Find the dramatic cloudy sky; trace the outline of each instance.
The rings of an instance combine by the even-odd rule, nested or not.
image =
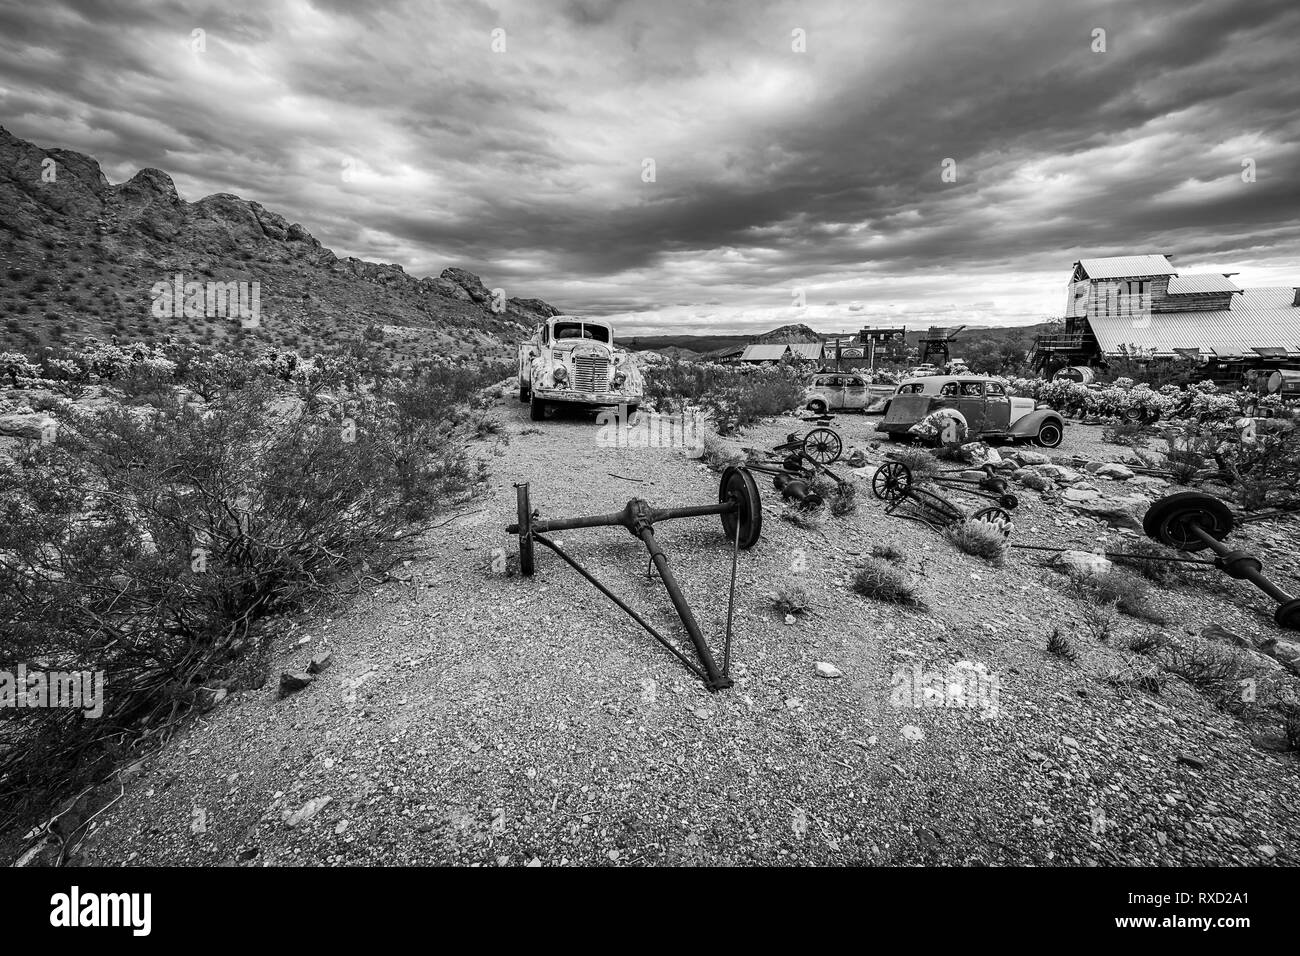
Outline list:
[[[1295,0],[791,0],[627,0],[404,2],[400,0],[215,0],[211,3],[105,0],[0,0],[0,123],[27,140],[93,153],[114,182],[147,165],[171,172],[185,199],[231,191],[282,212],[340,253],[399,263],[418,276],[460,264],[512,295],[541,296],[569,311],[616,316],[627,331],[754,331],[795,320],[829,331],[882,323],[1023,323],[1061,312],[1069,266],[1080,256],[1157,252],[1175,254],[1178,268],[1237,271],[1242,285],[1300,285],[1300,4]],[[956,183],[941,178],[947,159],[956,161]],[[1252,160],[1256,181],[1243,182],[1243,161]],[[1105,30],[1105,52],[1094,52],[1096,29]]]

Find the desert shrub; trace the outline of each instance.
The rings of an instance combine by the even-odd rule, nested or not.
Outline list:
[[[800,614],[806,611],[812,605],[812,600],[806,588],[792,580],[785,580],[778,588],[773,598],[773,606],[783,614]]]
[[[823,524],[823,518],[822,509],[792,504],[783,508],[779,515],[780,519],[785,521],[805,530],[820,531]]]
[[[1204,640],[1189,639],[1175,643],[1171,641],[1160,650],[1160,658],[1165,670],[1177,675],[1221,705],[1240,699],[1241,682],[1253,678],[1258,672],[1257,666],[1247,659],[1243,651]]]
[[[703,452],[701,458],[702,462],[712,468],[720,471],[729,466],[743,465],[746,457],[739,447],[725,440],[710,428],[703,431]]]
[[[1100,642],[1106,642],[1113,635],[1116,622],[1116,615],[1110,605],[1097,603],[1084,602],[1079,609],[1079,622],[1087,634],[1093,639]]]
[[[1165,674],[1158,665],[1128,661],[1113,666],[1105,675],[1105,680],[1113,686],[1123,689],[1135,689],[1157,696],[1161,693],[1165,679]]]
[[[1066,590],[1085,605],[1085,610],[1090,607],[1113,607],[1130,616],[1158,624],[1167,623],[1166,618],[1151,605],[1149,588],[1138,578],[1126,573],[1112,570],[1099,574],[1072,573]]]
[[[842,517],[856,512],[858,507],[856,486],[850,483],[845,483],[836,487],[829,500],[829,507],[831,514],[837,517]]]
[[[897,544],[893,541],[873,546],[871,552],[873,557],[896,565],[901,564],[905,561],[905,554]]]
[[[890,450],[887,454],[889,458],[906,466],[911,473],[914,480],[921,481],[939,474],[940,469],[939,462],[932,453],[923,449],[903,447]]]
[[[485,414],[481,414],[474,417],[472,421],[472,431],[475,437],[479,439],[484,439],[500,433],[502,429],[501,422]]]
[[[924,607],[924,602],[918,590],[907,573],[878,559],[866,559],[855,572],[852,581],[852,587],[858,594],[880,601],[914,607]]]
[[[1102,436],[1104,441],[1113,444],[1128,446],[1133,446],[1143,439],[1149,430],[1147,425],[1140,421],[1132,421],[1125,419],[1103,427]]]
[[[789,366],[755,368],[723,365],[713,363],[672,361],[647,367],[645,371],[645,403],[654,405],[661,412],[679,412],[691,408],[705,408],[719,434],[728,435],[763,418],[784,414],[801,406],[804,390],[803,373]]]
[[[1131,567],[1147,579],[1163,587],[1173,587],[1185,579],[1185,573],[1180,563],[1160,560],[1147,560],[1140,557],[1126,557],[1118,555],[1111,559],[1118,565]],[[1179,556],[1178,552],[1148,538],[1140,538],[1124,544],[1125,551],[1131,554],[1144,555],[1159,558]]]
[[[252,648],[255,625],[265,615],[282,612],[391,565],[406,553],[412,524],[468,494],[472,471],[459,451],[434,427],[403,436],[386,419],[359,415],[353,436],[326,415],[272,410],[274,394],[257,385],[218,396],[205,411],[171,401],[145,415],[122,409],[66,415],[55,442],[29,448],[16,465],[0,468],[0,632],[0,671],[37,659],[65,669],[107,672],[112,680],[102,719],[86,720],[80,711],[50,708],[20,712],[14,737],[0,754],[0,824],[44,793],[80,786],[146,739],[157,743],[196,699],[201,687],[227,678]]]
[[[1159,632],[1147,632],[1134,635],[1128,642],[1128,650],[1138,654],[1148,654],[1161,648],[1168,642]]]
[[[1284,736],[1291,751],[1300,750],[1300,705],[1290,700],[1279,707]]]
[[[945,537],[965,553],[982,558],[998,566],[1004,564],[1009,545],[1008,540],[997,527],[987,522],[968,519],[950,523],[944,530]]]
[[[1077,649],[1071,637],[1059,627],[1054,627],[1047,637],[1046,646],[1047,651],[1066,660],[1073,661],[1077,659]]]

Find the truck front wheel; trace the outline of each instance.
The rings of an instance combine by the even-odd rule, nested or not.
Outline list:
[[[542,421],[545,417],[545,413],[546,407],[545,402],[534,396],[530,397],[530,420],[535,421]]]

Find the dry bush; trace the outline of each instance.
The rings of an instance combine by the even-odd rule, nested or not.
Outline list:
[[[730,434],[763,418],[781,415],[801,406],[803,398],[804,385],[802,373],[790,366],[759,368],[720,365],[715,363],[670,361],[659,365],[647,366],[645,372],[645,404],[655,406],[662,412],[672,412],[689,405],[708,409],[720,434]]]
[[[1117,619],[1110,605],[1100,603],[1084,602],[1079,611],[1079,617],[1080,623],[1089,636],[1100,642],[1106,642],[1113,635]]]
[[[745,464],[745,456],[739,447],[723,439],[710,428],[703,433],[703,452],[701,456],[701,461],[715,470],[720,471],[730,466],[740,466]]]
[[[821,531],[823,523],[823,512],[821,508],[811,508],[796,504],[792,504],[784,507],[779,515],[780,519],[788,522],[804,530]]]
[[[1143,440],[1151,431],[1147,424],[1140,421],[1121,420],[1103,427],[1102,433],[1103,441],[1108,443],[1126,446],[1134,446]]]
[[[1159,560],[1149,560],[1138,557],[1131,558],[1117,556],[1112,559],[1116,564],[1134,568],[1145,578],[1163,587],[1171,587],[1183,582],[1186,578],[1184,567],[1181,563]],[[1140,538],[1125,544],[1125,550],[1130,553],[1156,558],[1176,557],[1181,555],[1173,549],[1147,538]]]
[[[803,585],[793,580],[787,579],[778,588],[773,599],[773,605],[783,614],[800,614],[808,610],[812,603],[809,593]]]
[[[1203,640],[1189,639],[1177,643],[1171,642],[1161,648],[1160,658],[1166,670],[1177,675],[1218,703],[1225,704],[1240,700],[1241,683],[1259,675],[1259,667],[1241,650]]]
[[[905,554],[896,542],[891,541],[883,544],[873,546],[871,552],[874,558],[880,559],[896,565],[902,564],[906,558]]]
[[[1004,565],[1009,546],[1008,539],[993,525],[987,522],[968,519],[950,523],[944,530],[945,537],[965,553],[982,558],[998,566]]]
[[[855,572],[852,581],[853,589],[859,594],[876,600],[914,607],[924,607],[925,604],[918,590],[907,573],[876,559],[866,559]]]
[[[829,506],[832,516],[843,517],[856,512],[858,507],[857,492],[856,486],[850,483],[846,483],[838,486],[836,490],[831,496]]]
[[[50,708],[23,712],[17,738],[0,754],[0,824],[45,796],[96,778],[145,738],[158,743],[194,703],[202,687],[228,678],[256,646],[255,626],[262,617],[300,607],[303,602],[356,584],[407,556],[413,531],[437,510],[468,496],[477,477],[461,449],[435,423],[403,424],[393,417],[356,413],[353,429],[343,427],[337,412],[309,412],[300,404],[286,410],[277,393],[256,382],[240,390],[222,390],[205,410],[169,401],[144,416],[122,408],[70,415],[53,443],[31,447],[17,465],[0,467],[0,645],[0,670],[13,670],[19,662],[50,661],[63,669],[107,672],[111,688],[102,718],[88,721],[77,711]]]
[[[1124,662],[1112,667],[1105,676],[1107,682],[1119,688],[1134,688],[1153,695],[1160,695],[1166,676],[1159,666],[1146,663]]]
[[[1050,653],[1072,662],[1077,659],[1077,650],[1073,639],[1059,627],[1054,627],[1048,636],[1046,643],[1046,650]]]
[[[1128,642],[1128,649],[1134,653],[1141,654],[1147,654],[1160,649],[1167,643],[1167,638],[1159,632],[1146,632],[1132,636]]]
[[[1098,574],[1073,573],[1069,575],[1069,583],[1065,590],[1087,606],[1106,607],[1113,606],[1127,615],[1156,624],[1166,624],[1168,619],[1159,611],[1151,605],[1149,589],[1139,578],[1122,572],[1113,570]]]
[[[904,447],[890,450],[887,454],[889,458],[906,466],[909,470],[914,480],[921,481],[938,475],[940,471],[940,464],[933,454],[923,449],[917,448]]]

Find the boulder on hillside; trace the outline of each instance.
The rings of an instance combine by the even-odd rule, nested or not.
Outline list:
[[[46,429],[56,425],[55,419],[42,413],[36,413],[0,415],[0,436],[14,438],[22,438],[40,440]]]
[[[480,278],[464,269],[450,267],[443,270],[439,278],[453,282],[466,292],[471,300],[480,303],[489,302],[492,297],[491,292],[485,287]]]

